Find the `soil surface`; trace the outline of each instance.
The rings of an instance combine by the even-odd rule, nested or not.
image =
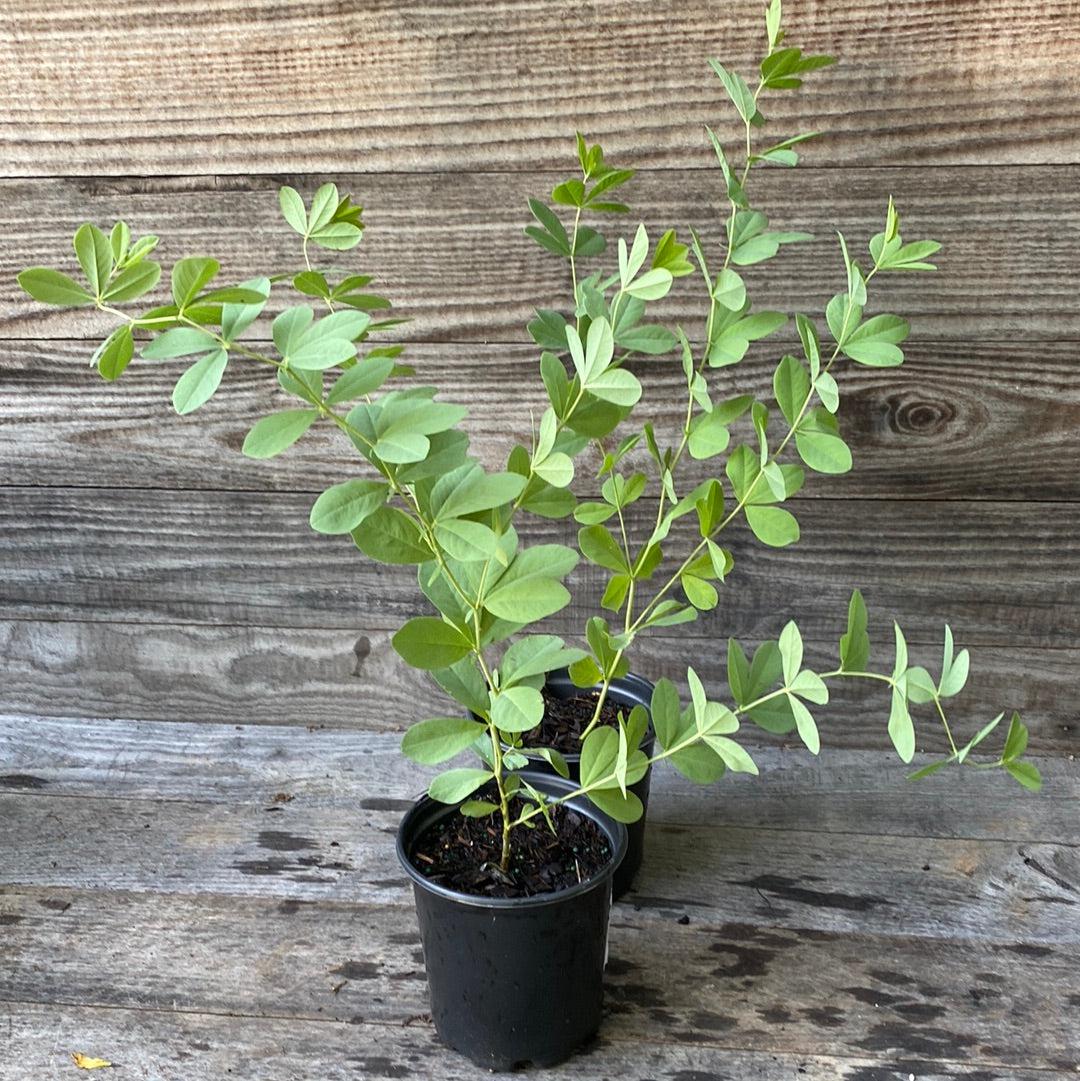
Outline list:
[[[541,815],[534,819],[536,829],[520,827],[513,831],[511,861],[508,873],[499,868],[502,841],[501,826],[497,814],[479,819],[451,813],[418,837],[411,856],[411,863],[432,882],[466,894],[493,897],[527,897],[568,888],[593,877],[609,863],[612,853],[607,837],[591,819],[570,808],[559,806],[551,808],[557,834],[551,832]],[[511,803],[511,813],[517,815],[525,802],[516,797]],[[488,793],[482,798],[498,798]]]
[[[581,749],[580,736],[591,720],[595,709],[598,695],[594,692],[583,692],[569,698],[560,698],[545,687],[543,694],[545,705],[544,717],[538,726],[523,735],[522,743],[525,748],[538,747],[550,747],[564,754],[579,754]],[[602,705],[600,723],[616,727],[620,707],[609,698]]]

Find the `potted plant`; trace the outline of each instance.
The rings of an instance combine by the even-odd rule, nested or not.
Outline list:
[[[361,209],[326,183],[307,205],[293,188],[280,189],[281,213],[300,239],[302,267],[217,288],[218,262],[206,257],[182,258],[172,266],[170,302],[133,315],[116,306],[146,296],[160,280],[153,235],[135,239],[122,221],[107,234],[87,223],[74,234],[83,280],[41,266],[22,272],[19,283],[39,302],[107,311],[120,322],[93,355],[102,377],[118,379],[139,348],[147,360],[187,359],[172,396],[177,413],[196,411],[212,397],[231,362],[265,365],[293,404],[256,422],[243,443],[245,455],[266,459],[286,450],[317,423],[337,427],[359,454],[362,468],[318,496],[309,520],[321,533],[349,535],[368,558],[413,567],[433,613],[412,617],[392,640],[404,661],[430,673],[463,711],[418,721],[404,734],[402,751],[419,764],[439,766],[469,752],[475,762],[441,771],[401,824],[397,852],[414,885],[437,1030],[446,1042],[488,1068],[556,1063],[598,1027],[612,879],[628,847],[625,824],[640,822],[651,766],[666,759],[694,782],[710,783],[728,771],[758,772],[736,736],[744,717],[772,733],[793,731],[816,755],[820,738],[810,706],[828,703],[830,683],[848,678],[878,681],[890,698],[888,733],[903,762],[913,758],[916,737],[908,705],[932,703],[952,752],[912,776],[964,763],[1001,720],[1001,714],[961,745],[943,707],[966,683],[969,660],[946,627],[942,672],[911,665],[899,626],[891,668],[871,671],[864,600],[852,594],[836,667],[821,672],[805,665],[801,635],[792,621],[749,657],[735,640],[728,642],[728,697],[709,694],[691,666],[687,703],[667,678],[652,685],[629,676],[628,654],[646,630],[683,623],[715,606],[734,561],[718,540],[729,525],[745,523],[762,544],[780,548],[798,539],[798,522],[782,505],[805,481],[802,465],[780,460],[788,450],[816,473],[843,473],[852,461],[837,424],[839,362],[897,366],[908,325],[892,314],[864,317],[870,280],[887,273],[929,270],[935,242],[904,243],[891,199],[865,273],[840,237],[845,284],[824,312],[828,336],[810,316],[795,315],[800,348],[778,361],[772,392],[782,423],[772,427],[770,405],[747,394],[715,401],[708,377],[784,326],[786,315],[752,308],[741,271],[808,237],[773,229],[746,194],[754,166],[794,166],[803,134],[757,148],[763,93],[796,88],[802,74],[831,62],[782,44],[780,1],[772,0],[766,15],[768,45],[756,90],[714,60],[711,65],[741,118],[746,148],[737,171],[710,130],[729,204],[723,240],[709,244],[691,232],[689,249],[669,230],[652,246],[645,226],[617,242],[614,263],[594,219],[627,211],[616,195],[633,173],[606,165],[601,150],[577,137],[580,172],[551,193],[570,221],[535,199],[530,236],[569,266],[569,314],[540,310],[528,328],[541,349],[540,372],[549,401],[529,444],[511,449],[505,470],[490,472],[470,456],[464,408],[438,399],[435,387],[406,383],[398,345],[371,345],[370,336],[396,322],[376,316],[389,305],[358,275],[340,276],[311,264],[311,248],[346,252],[362,239]],[[650,420],[637,422],[643,386],[626,361],[675,351],[686,385],[684,421],[669,446]],[[588,619],[581,649],[535,626],[570,603],[566,580],[580,555],[607,573],[601,614]],[[647,309],[696,268],[704,283],[705,334],[696,350],[683,332],[646,320]],[[1028,732],[1014,713],[1001,752],[977,768],[1002,767],[1027,788],[1039,788],[1038,770],[1023,758]],[[577,520],[577,544],[529,543],[517,530],[533,516]],[[580,501],[571,492],[576,460],[589,445],[599,449],[599,498]],[[273,318],[271,349],[255,333],[276,284],[303,294]],[[552,719],[554,700],[591,688],[584,714]],[[656,503],[637,542],[627,510],[650,494]],[[750,441],[730,446],[737,423]],[[706,474],[685,480],[688,462]]]

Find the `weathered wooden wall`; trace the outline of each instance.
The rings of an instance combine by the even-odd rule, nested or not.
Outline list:
[[[550,303],[567,284],[522,234],[526,201],[571,168],[575,128],[603,142],[611,159],[641,167],[632,200],[646,221],[718,232],[720,188],[701,125],[725,115],[707,54],[746,65],[760,45],[760,2],[414,3],[56,0],[35,7],[4,0],[0,17],[0,712],[8,715],[399,727],[438,697],[393,657],[387,633],[418,606],[410,571],[373,570],[342,541],[311,535],[304,524],[312,495],[343,472],[343,450],[319,435],[277,461],[252,464],[237,453],[243,434],[274,397],[268,384],[237,371],[211,406],[187,420],[169,414],[170,372],[134,367],[117,387],[102,385],[84,364],[101,323],[29,304],[13,277],[28,262],[61,260],[78,222],[125,217],[137,231],[159,231],[166,259],[199,252],[219,256],[230,275],[291,266],[297,255],[277,218],[275,186],[335,180],[367,206],[368,232],[357,256],[413,320],[403,332],[423,373],[472,406],[478,448],[493,463],[526,428],[540,394],[524,324],[533,305]],[[843,60],[769,108],[783,130],[823,129],[800,170],[761,175],[758,199],[777,219],[820,238],[752,275],[768,298],[791,307],[819,306],[838,286],[833,225],[865,242],[893,192],[913,233],[944,240],[940,274],[894,280],[888,301],[913,320],[908,363],[897,372],[853,371],[841,423],[856,452],[856,471],[841,480],[813,478],[799,507],[804,542],[779,554],[733,538],[740,565],[717,613],[643,647],[639,668],[674,675],[690,654],[718,681],[726,635],[773,635],[790,614],[802,622],[814,652],[832,649],[850,585],[868,593],[879,642],[895,614],[928,660],[947,616],[973,651],[976,677],[966,700],[973,711],[1024,709],[1039,754],[1075,752],[1080,570],[1080,305],[1074,284],[1080,221],[1080,107],[1063,80],[1080,46],[1080,6],[1073,0],[788,0],[791,41]],[[824,742],[854,748],[883,745],[879,711],[854,698],[836,706]],[[658,410],[671,422],[674,375],[655,363],[648,372]],[[557,624],[573,633],[597,596],[589,587]],[[759,387],[770,370],[763,355],[738,371]]]

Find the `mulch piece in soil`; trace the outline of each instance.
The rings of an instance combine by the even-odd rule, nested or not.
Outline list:
[[[553,834],[541,815],[534,819],[536,829],[519,828],[513,831],[511,862],[507,873],[499,867],[502,839],[498,815],[478,819],[452,813],[437,821],[416,840],[410,860],[430,881],[465,894],[492,897],[529,897],[571,887],[594,876],[608,864],[612,854],[608,839],[592,819],[564,805],[550,808],[557,833]],[[516,796],[511,802],[511,815],[519,813],[525,802]],[[488,792],[483,798],[493,798]]]
[[[522,737],[523,747],[550,747],[564,754],[578,754],[581,749],[580,736],[591,720],[596,706],[597,692],[583,692],[568,698],[561,698],[545,688],[543,692],[545,711],[541,723]],[[620,706],[607,698],[601,708],[600,724],[616,727]],[[624,715],[629,715],[629,709],[623,709]]]

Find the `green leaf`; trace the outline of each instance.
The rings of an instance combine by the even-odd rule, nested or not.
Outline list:
[[[1022,722],[1018,713],[1013,712],[1002,755],[1002,760],[1008,762],[1018,759],[1022,756],[1027,747],[1028,741],[1028,730]]]
[[[835,421],[830,414],[816,411],[804,417],[796,432],[795,440],[798,453],[806,465],[818,472],[831,475],[847,473],[852,467],[852,457],[850,449],[834,429]]]
[[[579,548],[586,559],[597,565],[616,572],[629,573],[630,569],[626,561],[626,556],[612,534],[605,526],[598,524],[584,527],[579,530],[578,537]]]
[[[719,274],[713,287],[712,294],[714,300],[728,310],[738,312],[742,311],[746,301],[746,288],[743,280],[737,272],[725,267]]]
[[[142,356],[148,359],[166,359],[195,354],[217,349],[218,345],[214,337],[207,332],[196,328],[178,327],[166,331],[152,340],[143,347]]]
[[[925,704],[933,701],[936,693],[936,687],[928,671],[923,666],[913,666],[907,670],[905,678],[905,692],[909,703],[920,704]]]
[[[446,668],[467,656],[471,651],[471,643],[459,629],[438,618],[424,616],[410,619],[393,636],[392,645],[402,658],[413,667],[425,670]]]
[[[755,776],[759,774],[758,768],[748,752],[740,745],[728,737],[721,735],[707,735],[704,742],[723,760],[727,768],[734,772],[744,772]]]
[[[318,417],[317,411],[312,409],[294,409],[279,412],[263,418],[257,422],[247,434],[242,447],[242,453],[250,458],[261,459],[273,457],[295,443],[312,425]]]
[[[730,443],[730,434],[719,411],[715,411],[699,414],[692,423],[689,434],[687,446],[692,457],[698,460],[704,460],[722,453]]]
[[[85,223],[79,227],[74,235],[73,244],[77,258],[95,296],[100,295],[105,284],[113,268],[113,255],[110,241],[99,228],[89,223]]]
[[[502,689],[497,695],[492,695],[491,708],[491,720],[502,732],[520,733],[529,731],[537,726],[543,718],[544,710],[544,700],[540,691],[530,686],[515,686]]]
[[[554,452],[545,457],[543,461],[535,464],[534,469],[535,474],[552,486],[559,488],[565,488],[572,482],[574,475],[574,467],[572,459],[563,452]]]
[[[448,496],[438,510],[438,518],[457,518],[502,506],[515,500],[525,486],[525,479],[516,473],[505,472],[488,474],[477,469]]]
[[[711,583],[688,572],[683,572],[680,577],[680,584],[690,604],[699,610],[709,611],[716,607],[719,597],[716,589]]]
[[[846,337],[843,344],[843,352],[852,359],[867,366],[882,367],[898,366],[903,360],[903,353],[896,343],[904,341],[910,332],[908,322],[893,315],[883,314],[874,317],[861,324]]]
[[[820,751],[820,737],[814,718],[804,703],[789,692],[786,697],[794,716],[798,733],[804,744],[812,754],[817,755]]]
[[[182,311],[219,272],[219,263],[213,259],[195,257],[182,259],[174,265],[171,278],[173,299],[177,307]]]
[[[471,746],[476,740],[487,732],[486,726],[474,720],[454,717],[440,717],[422,721],[411,726],[404,735],[401,745],[402,752],[413,761],[426,765],[437,765],[454,757]]]
[[[678,692],[670,679],[664,677],[656,681],[650,703],[650,712],[654,729],[661,747],[666,750],[673,746],[678,735],[680,706]]]
[[[785,685],[790,688],[794,682],[801,669],[803,654],[803,644],[801,635],[795,622],[790,620],[783,629],[779,637],[778,646],[781,655],[783,676]]]
[[[682,749],[671,756],[670,761],[680,773],[693,783],[702,785],[714,783],[724,774],[726,767],[723,759],[710,747],[703,743],[698,743]]]
[[[190,367],[180,378],[175,385],[172,395],[172,402],[175,410],[179,415],[184,415],[200,407],[217,391],[228,362],[228,356],[224,349],[216,349],[203,357]]]
[[[138,298],[156,286],[160,278],[161,268],[157,262],[143,261],[127,267],[114,277],[104,292],[103,299],[119,303]]]
[[[673,277],[670,271],[661,267],[654,267],[643,274],[625,288],[626,295],[647,301],[659,300],[668,294],[673,282]]]
[[[843,672],[865,671],[869,663],[870,644],[867,632],[867,613],[864,601],[860,591],[855,589],[849,601],[847,632],[841,636],[839,645],[841,666]]]
[[[743,121],[748,124],[752,122],[757,112],[757,108],[753,93],[741,75],[735,72],[730,72],[717,60],[709,57],[709,64],[719,78]]]
[[[985,725],[955,756],[958,763],[962,764],[970,752],[978,745],[993,731],[994,731],[1004,716],[1003,712],[997,715],[993,720]]]
[[[134,347],[130,325],[124,325],[115,329],[96,351],[94,356],[99,372],[104,379],[111,381],[117,379],[127,367],[133,355]]]
[[[614,729],[608,726],[599,726],[588,735],[582,745],[580,764],[580,778],[582,787],[601,785],[605,788],[610,788],[616,782],[613,776],[618,756],[619,737]]]
[[[586,793],[589,799],[603,812],[619,822],[630,823],[638,821],[644,812],[644,808],[638,796],[633,791],[628,791],[624,794],[616,788],[604,788],[590,791]]]
[[[804,353],[810,368],[811,376],[816,380],[820,367],[820,342],[816,326],[810,318],[798,313],[795,318],[797,327]]]
[[[459,812],[466,817],[480,818],[489,816],[500,809],[498,804],[484,800],[468,800],[459,807]]]
[[[792,683],[790,689],[802,698],[820,705],[828,704],[829,699],[828,689],[823,679],[815,673],[809,670],[800,671]]]
[[[494,776],[491,771],[473,768],[463,768],[448,771],[434,778],[429,785],[428,794],[432,799],[442,803],[454,804],[465,799]]]
[[[826,309],[826,322],[835,341],[842,346],[861,319],[862,308],[852,303],[845,292],[834,296],[829,302]]]
[[[371,514],[385,503],[389,494],[389,487],[385,482],[356,478],[337,484],[326,490],[317,498],[310,512],[310,526],[320,533],[334,535],[349,533]]]
[[[571,252],[569,238],[561,222],[551,209],[538,200],[529,198],[529,206],[532,214],[540,224],[539,228],[535,226],[526,227],[525,232],[544,248],[554,254],[568,258]]]
[[[939,771],[947,766],[956,759],[956,756],[951,755],[944,759],[938,760],[907,775],[908,781],[917,781],[933,774]]]
[[[951,629],[946,625],[942,670],[938,691],[941,697],[951,697],[959,693],[967,682],[970,664],[970,657],[967,650],[962,650],[954,658],[953,651],[953,638]]]
[[[450,519],[436,523],[435,529],[436,539],[445,552],[452,558],[462,562],[483,562],[497,555],[498,549],[498,538],[490,527],[482,523],[464,519]]]
[[[415,564],[424,563],[432,559],[434,554],[425,541],[416,523],[398,508],[383,506],[371,514],[352,534],[357,547],[372,559],[391,564]]]
[[[616,405],[627,407],[635,405],[640,399],[642,392],[641,384],[634,374],[622,368],[610,368],[589,379],[585,388],[596,397]]]
[[[507,688],[524,679],[547,673],[555,669],[566,667],[586,656],[582,650],[566,647],[562,639],[553,635],[528,635],[517,639],[507,650],[500,666],[503,687]]]
[[[912,760],[915,750],[915,730],[908,709],[905,696],[899,687],[894,686],[892,690],[890,716],[888,726],[889,735],[898,755],[905,764]]]
[[[328,183],[319,187],[313,197],[310,211],[307,221],[307,230],[309,234],[329,224],[339,203],[339,194],[336,185],[332,183]]]
[[[433,670],[432,676],[441,688],[456,701],[477,715],[486,716],[489,709],[489,691],[485,680],[472,660],[466,659],[445,669]],[[420,574],[424,574],[425,570],[421,567]]]
[[[1036,792],[1042,789],[1042,779],[1039,771],[1035,765],[1026,761],[1008,761],[1004,763],[1004,767],[1013,778],[1026,789]]]
[[[797,521],[791,513],[781,508],[769,506],[757,506],[749,505],[744,508],[747,521],[755,535],[761,542],[771,547],[784,547],[799,540],[800,533]]]
[[[484,599],[484,607],[493,615],[517,623],[529,623],[553,614],[567,605],[572,597],[559,580],[577,564],[577,553],[561,545],[536,545],[521,551]]]
[[[235,341],[254,321],[262,311],[271,289],[270,278],[262,277],[248,280],[242,284],[243,288],[251,290],[262,299],[251,303],[225,303],[222,308],[221,329],[222,337],[230,342]]]
[[[282,215],[293,230],[302,236],[306,235],[307,227],[307,215],[303,200],[297,191],[289,186],[282,186],[279,191],[279,203]]]
[[[34,267],[23,271],[18,275],[17,280],[21,288],[35,300],[52,305],[74,307],[83,306],[93,302],[95,297],[69,276],[58,271],[41,267]]]
[[[362,359],[353,367],[344,372],[336,381],[326,397],[327,404],[337,404],[355,399],[370,394],[381,386],[391,374],[395,363],[393,358],[375,356]]]
[[[360,227],[349,222],[334,222],[313,231],[310,235],[310,239],[319,246],[325,249],[337,251],[349,250],[354,247],[361,241],[362,233]]]
[[[790,355],[785,355],[775,370],[773,383],[776,400],[789,426],[794,425],[810,394],[810,378],[806,370],[798,359]]]

